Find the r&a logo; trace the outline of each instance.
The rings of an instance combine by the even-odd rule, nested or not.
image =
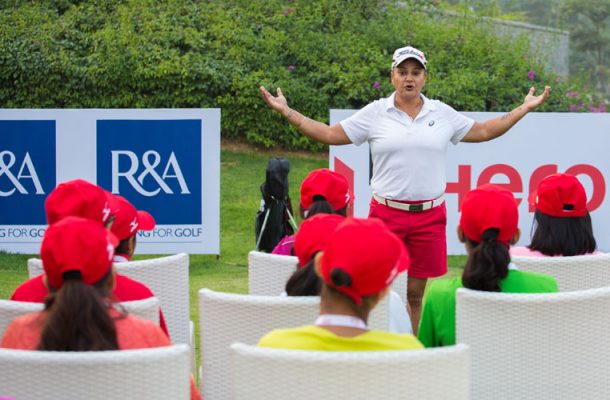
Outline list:
[[[158,225],[193,224],[202,224],[202,183],[201,120],[97,120],[97,183],[113,193],[123,195],[138,209],[146,210],[153,215]]]
[[[0,213],[0,225],[46,225],[46,218],[44,208],[44,202],[48,193],[56,186],[56,144],[55,121],[35,120],[0,120],[0,210],[7,211]]]
[[[13,187],[7,191],[0,190],[0,196],[5,197],[11,196],[16,190],[21,194],[29,194],[26,188],[22,185],[21,180],[30,179],[35,189],[35,194],[40,195],[44,195],[45,194],[30,156],[28,152],[26,152],[22,162],[21,162],[17,173],[15,174],[11,169],[16,163],[16,157],[13,152],[7,150],[0,152],[0,179],[4,176],[9,180]]]
[[[156,169],[161,163],[161,155],[157,152],[153,150],[146,151],[142,156],[142,163],[144,170],[135,177],[139,169],[139,161],[137,155],[131,151],[117,150],[111,151],[112,157],[112,193],[120,193],[120,178],[124,177],[131,186],[139,193],[144,196],[150,197],[156,195],[161,191],[167,194],[175,194],[165,181],[168,179],[175,179],[180,187],[180,194],[190,194],[188,186],[174,152],[172,151],[168,159],[160,176]],[[156,189],[148,191],[143,187],[146,176],[150,176],[155,183]],[[120,157],[129,159],[129,167],[125,170],[120,170]]]

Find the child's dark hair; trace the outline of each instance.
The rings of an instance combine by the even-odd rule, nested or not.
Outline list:
[[[128,239],[121,240],[115,250],[115,254],[120,255],[122,255],[129,254],[130,250],[130,241],[131,237],[126,238]]]
[[[548,256],[573,256],[586,254],[594,252],[596,248],[596,241],[593,234],[591,218],[588,212],[582,217],[553,217],[536,210],[534,216],[534,224],[532,227],[533,234],[531,243],[528,248]]]
[[[471,289],[492,292],[500,292],[500,281],[507,277],[510,260],[509,250],[507,245],[498,241],[499,229],[488,229],[482,233],[482,240],[478,243],[474,242],[467,238],[466,240],[473,250],[470,253],[462,275],[462,282],[464,287]]]
[[[330,203],[326,199],[323,195],[315,195],[313,198],[314,201],[307,211],[307,219],[314,215],[323,213],[328,214],[336,214],[344,216],[348,215],[347,214],[347,207],[335,211]]]
[[[356,315],[364,321],[367,322],[370,313],[379,299],[379,293],[377,294],[362,297],[362,303],[359,305],[355,303],[353,299],[334,288],[338,288],[351,286],[352,282],[351,276],[343,270],[339,268],[334,268],[331,272],[330,277],[333,287],[325,283],[322,286],[321,295],[326,297],[330,302],[342,302],[349,305],[354,313]]]
[[[51,290],[45,301],[45,309],[48,313],[37,349],[51,351],[87,351],[118,350],[118,344],[114,322],[108,311],[107,299],[110,291],[108,283],[112,276],[112,268],[108,273],[95,284],[89,285],[83,282],[80,271],[69,271],[63,274],[64,283],[59,290]]]
[[[285,287],[286,292],[288,296],[319,296],[321,289],[321,280],[316,274],[314,268],[314,262],[313,259],[303,267],[297,269],[288,280]]]

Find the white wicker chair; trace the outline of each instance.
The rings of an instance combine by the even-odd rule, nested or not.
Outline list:
[[[582,290],[610,286],[610,253],[585,256],[559,257],[539,257],[511,256],[511,260],[519,270],[543,273],[548,274],[556,278],[560,291],[565,291]]]
[[[0,349],[0,394],[20,400],[58,399],[64,400],[75,399],[103,400],[114,399],[144,399],[148,400],[189,399],[189,348],[182,344],[166,347],[132,350],[89,352],[55,352]]]
[[[535,399],[539,400],[586,399],[601,399],[610,397],[610,380],[607,375],[610,368],[610,288],[600,288],[582,291],[542,294],[521,294],[493,293],[463,289],[457,290],[456,323],[456,337],[458,342],[470,345],[472,362],[472,400],[487,399]]]
[[[42,260],[38,258],[31,258],[27,260],[27,264],[28,274],[30,279],[44,273],[42,262]]]
[[[309,297],[256,296],[250,295],[216,292],[209,289],[200,289],[199,294],[200,338],[201,381],[203,397],[218,400],[229,398],[229,345],[238,341],[250,344],[256,344],[262,336],[274,329],[295,327],[312,324],[319,313],[319,297]],[[374,329],[387,329],[389,308],[387,300],[383,300],[375,309],[370,317],[369,324]]]
[[[298,262],[297,256],[286,256],[254,251],[250,251],[248,255],[248,280],[249,294],[254,295],[276,296],[284,292],[286,283],[288,279],[295,270]]]
[[[114,264],[117,273],[130,277],[148,286],[159,300],[161,309],[173,343],[182,343],[191,344],[190,335],[189,274],[189,255],[184,253],[169,256]]]
[[[263,335],[276,328],[294,327],[313,323],[319,312],[319,297],[311,297],[256,296],[215,292],[208,289],[200,289],[199,294],[200,335],[201,385],[202,396],[207,399],[221,400],[230,398],[230,351],[229,346],[233,343],[239,341],[255,345]]]
[[[117,306],[118,310],[124,309],[126,312],[139,318],[151,321],[158,325],[159,325],[159,307],[160,301],[155,297],[145,299],[118,303]]]
[[[395,291],[401,298],[403,304],[407,305],[407,281],[408,275],[406,271],[402,273],[398,274],[392,283],[391,287],[393,291]]]
[[[470,373],[468,345],[459,345],[436,349],[374,352],[336,352],[302,351],[260,348],[235,342],[231,347],[232,359],[231,368],[233,400],[286,399],[294,400],[327,399],[340,400],[399,399],[430,400],[434,399],[453,400],[469,400]]]
[[[295,270],[298,262],[297,256],[286,256],[254,251],[250,251],[248,255],[248,278],[249,294],[254,295],[264,295],[271,296],[278,295],[284,292],[286,283],[289,278]],[[399,294],[404,304],[406,304],[407,282],[407,273],[402,273],[397,276],[392,285],[392,289]]]
[[[8,300],[4,300],[0,299],[0,340],[9,324],[17,317],[25,314],[42,311],[44,306],[42,303],[21,302]],[[1,387],[0,388],[0,395],[2,394]]]

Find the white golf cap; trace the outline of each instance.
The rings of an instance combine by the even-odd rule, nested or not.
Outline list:
[[[416,60],[426,69],[427,69],[426,65],[427,61],[423,52],[411,46],[406,46],[408,47],[403,47],[396,50],[395,51],[393,56],[392,67],[393,68],[397,66],[407,59],[412,58]]]

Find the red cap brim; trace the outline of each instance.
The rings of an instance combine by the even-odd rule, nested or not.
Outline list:
[[[151,214],[147,212],[142,210],[138,210],[137,212],[138,220],[138,230],[140,230],[149,231],[154,229],[156,225],[154,218]]]

